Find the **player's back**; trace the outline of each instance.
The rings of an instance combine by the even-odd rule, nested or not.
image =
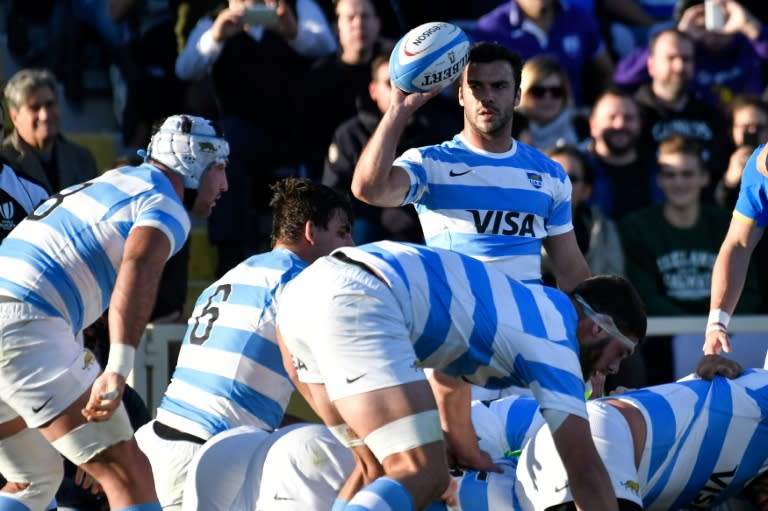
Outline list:
[[[719,376],[710,381],[693,379],[631,392],[617,397],[632,403],[641,410],[648,424],[648,439],[639,470],[645,508],[651,510],[676,509],[691,505],[697,508],[716,504],[739,492],[745,483],[768,465],[768,373],[761,369],[748,369],[739,379],[731,380]]]
[[[400,303],[417,357],[423,365],[489,388],[505,388],[511,385],[526,387],[534,380],[538,382],[537,399],[573,400],[573,409],[583,410],[583,378],[578,359],[578,345],[575,337],[576,311],[567,295],[555,289],[539,285],[524,285],[476,259],[457,252],[409,244],[384,241],[340,250],[375,269],[382,275]],[[552,391],[545,399],[542,394]]]
[[[126,240],[132,228],[145,225],[162,230],[169,238],[172,256],[184,243],[189,231],[189,218],[171,183],[161,171],[148,165],[114,169],[93,180],[64,189],[44,202],[9,234],[0,248],[0,294],[17,298],[35,306],[45,313],[63,318],[71,324],[76,333],[97,319],[107,307],[114,287]]]
[[[275,250],[251,257],[231,270],[201,293],[190,318],[172,380],[158,409],[158,419],[165,424],[203,438],[236,426],[251,425],[269,431],[278,427],[294,388],[284,370],[275,335],[276,304],[285,285],[308,265],[292,252],[284,249]]]

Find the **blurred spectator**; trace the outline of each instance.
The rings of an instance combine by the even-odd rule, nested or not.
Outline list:
[[[43,69],[32,69],[26,68],[19,71],[13,75],[4,88],[4,93],[8,106],[10,117],[14,125],[14,131],[3,141],[0,153],[16,171],[24,174],[44,186],[50,194],[67,187],[90,179],[96,176],[98,171],[95,159],[89,150],[64,138],[60,131],[61,116],[58,99],[56,79],[50,71]]]
[[[57,0],[50,19],[51,57],[54,62],[52,68],[63,85],[65,98],[74,106],[79,105],[85,97],[88,84],[85,82],[86,70],[94,70],[102,66],[106,76],[107,69],[113,64],[116,71],[127,83],[136,79],[135,65],[126,42],[124,25],[114,22],[110,12],[112,5],[131,0]],[[122,121],[122,112],[116,112],[118,121]]]
[[[642,85],[635,94],[640,110],[643,134],[642,141],[653,154],[660,141],[673,135],[678,134],[697,141],[703,149],[703,156],[715,182],[722,174],[727,163],[725,150],[721,142],[727,139],[725,118],[717,109],[693,94],[691,87],[694,76],[695,66],[694,62],[695,48],[693,40],[686,34],[674,29],[666,29],[655,35],[651,42],[647,68],[652,82]],[[711,199],[713,185],[705,194],[706,199]]]
[[[582,117],[574,113],[568,76],[563,68],[554,57],[547,55],[540,55],[527,61],[524,66],[521,81],[521,99],[517,110],[523,113],[528,119],[528,129],[534,146],[542,150],[551,148],[558,144],[575,144],[587,137],[587,123]]]
[[[729,213],[716,206],[701,201],[701,193],[708,186],[709,175],[698,144],[679,135],[663,140],[659,147],[658,162],[659,166],[658,181],[664,196],[663,204],[650,207],[627,216],[619,224],[626,261],[627,275],[642,297],[649,315],[663,316],[674,315],[706,315],[709,310],[710,286],[713,266],[729,225]],[[759,295],[755,273],[752,267],[737,310],[742,313],[756,312],[759,304]]]
[[[33,2],[22,0],[8,0],[4,6],[4,21],[7,47],[11,55],[15,57],[23,67],[52,67],[54,63],[51,52],[52,39],[51,34],[51,22],[55,5],[61,0],[40,0]]]
[[[244,260],[246,254],[269,246],[268,228],[262,228],[261,217],[268,215],[269,184],[283,176],[299,173],[301,158],[295,141],[300,133],[297,99],[310,60],[335,51],[335,41],[322,11],[313,0],[292,0],[268,1],[266,5],[275,6],[278,20],[275,24],[251,26],[243,23],[244,8],[259,3],[253,0],[230,0],[228,6],[200,19],[176,61],[176,73],[182,80],[197,80],[211,72],[214,93],[220,112],[220,122],[230,146],[230,160],[227,170],[230,191],[221,197],[209,220],[209,238],[218,250],[217,276]]]
[[[325,161],[322,183],[346,195],[352,194],[350,187],[355,166],[361,153],[390,103],[389,51],[373,59],[368,92],[370,100],[358,99],[358,114],[344,122],[335,130]],[[353,238],[356,245],[385,239],[423,243],[423,234],[413,205],[393,208],[380,208],[352,198],[355,217],[353,228]],[[451,123],[447,127],[444,119],[433,116],[428,104],[411,118],[398,144],[397,152],[401,153],[407,149],[436,143],[444,139]],[[457,123],[451,135],[461,129],[461,124]]]
[[[50,195],[45,188],[23,174],[18,174],[10,167],[2,161],[0,156],[0,243],[17,224]],[[0,102],[0,144],[5,134],[4,126],[5,112]]]
[[[654,197],[654,167],[653,154],[640,146],[641,122],[638,106],[631,96],[617,89],[610,89],[597,99],[589,120],[591,139],[586,148],[586,154],[594,173],[594,183],[589,204],[599,205],[604,213],[617,221],[628,212],[651,205]]]
[[[731,105],[731,139],[734,148],[729,159],[727,169],[715,188],[715,200],[718,205],[729,211],[733,210],[739,191],[742,173],[748,159],[761,142],[768,140],[768,105],[759,98],[752,96],[738,96]]]
[[[543,53],[548,53],[555,56],[568,73],[573,92],[573,99],[577,108],[586,105],[611,83],[613,70],[612,62],[601,37],[595,16],[562,0],[510,0],[479,18],[472,36],[475,41],[494,41],[520,53],[521,57],[526,60]]]
[[[566,172],[572,184],[572,193],[571,204],[574,229],[578,245],[586,260],[593,275],[608,274],[624,276],[624,257],[616,223],[604,214],[598,205],[588,205],[593,185],[593,171],[584,154],[573,145],[560,145],[545,152],[550,158],[561,165]],[[549,268],[550,262],[547,256],[542,257],[542,272],[546,284],[553,285],[552,273]]]
[[[725,24],[721,30],[709,30],[705,28],[705,21],[703,0],[682,0],[677,3],[675,15],[676,26],[679,31],[688,35],[695,44],[695,58],[690,86],[700,94],[702,98],[724,111],[735,95],[745,93],[760,94],[765,84],[760,62],[768,57],[768,29],[736,0],[722,0],[726,18]],[[642,47],[637,49],[618,63],[614,77],[617,84],[633,89],[650,80],[646,63],[649,59],[649,47]]]
[[[152,126],[155,121],[162,120],[179,111],[181,104],[181,83],[175,73],[174,67],[178,52],[178,45],[175,31],[176,19],[175,0],[110,0],[110,13],[112,20],[125,26],[126,38],[125,44],[133,67],[131,76],[125,76],[125,99],[121,112],[121,123],[123,143],[130,148],[142,148],[148,145]]]
[[[375,56],[390,49],[392,42],[380,39],[380,21],[372,0],[338,0],[335,4],[336,24],[339,46],[337,53],[324,58],[315,63],[303,81],[301,96],[304,133],[302,138],[306,164],[310,179],[319,179],[322,174],[324,157],[336,128],[343,122],[356,114],[356,101],[367,96],[371,73],[371,63]]]

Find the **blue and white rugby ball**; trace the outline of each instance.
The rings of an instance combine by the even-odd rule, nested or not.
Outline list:
[[[421,25],[411,30],[400,39],[393,50],[390,61],[390,77],[394,85],[407,93],[426,92],[436,87],[449,84],[459,77],[467,63],[470,45],[469,38],[458,26],[444,22],[429,22]]]

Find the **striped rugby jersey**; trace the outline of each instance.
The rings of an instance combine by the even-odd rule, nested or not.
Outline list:
[[[269,252],[253,256],[241,263],[201,293],[190,318],[172,380],[159,406],[157,417],[164,424],[205,439],[219,432],[237,426],[250,425],[269,431],[278,428],[294,388],[284,369],[275,334],[275,319],[277,303],[285,285],[307,267],[307,263],[288,250],[276,249]]]
[[[576,336],[577,313],[568,296],[556,289],[539,285],[526,286],[476,259],[456,252],[410,244],[384,241],[353,248],[347,247],[336,250],[377,270],[383,277],[401,306],[417,357],[423,367],[433,368],[475,384],[491,388],[503,388],[512,385],[530,388],[542,408],[549,408],[585,418],[584,385]]]
[[[159,229],[169,238],[171,248],[168,258],[182,247],[189,233],[190,220],[169,179],[159,170],[146,163],[137,167],[123,167],[106,172],[95,179],[66,188],[44,202],[12,231],[0,246],[0,296],[14,297],[31,304],[48,314],[62,318],[72,325],[73,333],[77,333],[100,317],[109,304],[127,237],[133,228],[143,226]]]
[[[754,475],[768,469],[768,371],[761,369],[747,369],[739,378],[732,380],[718,376],[711,381],[692,379],[638,390],[612,397],[632,404],[642,412],[648,425],[648,437],[639,472],[641,489],[645,510],[705,509],[737,494]]]
[[[461,135],[439,145],[410,149],[397,159],[393,165],[405,168],[412,184],[402,204],[415,204],[428,246],[455,250],[494,264],[496,268],[519,280],[540,281],[541,251],[543,238],[565,233],[573,229],[571,211],[571,183],[561,166],[530,146],[513,140],[512,148],[504,153],[493,153],[470,147]]]

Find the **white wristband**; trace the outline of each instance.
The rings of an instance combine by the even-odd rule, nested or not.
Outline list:
[[[126,378],[128,377],[129,373],[133,370],[136,350],[134,347],[128,344],[118,343],[112,343],[110,346],[110,350],[107,364],[103,372],[115,372]]]
[[[727,334],[728,330],[727,329],[731,318],[729,314],[720,309],[712,309],[709,314],[705,335],[712,331],[720,331]]]

